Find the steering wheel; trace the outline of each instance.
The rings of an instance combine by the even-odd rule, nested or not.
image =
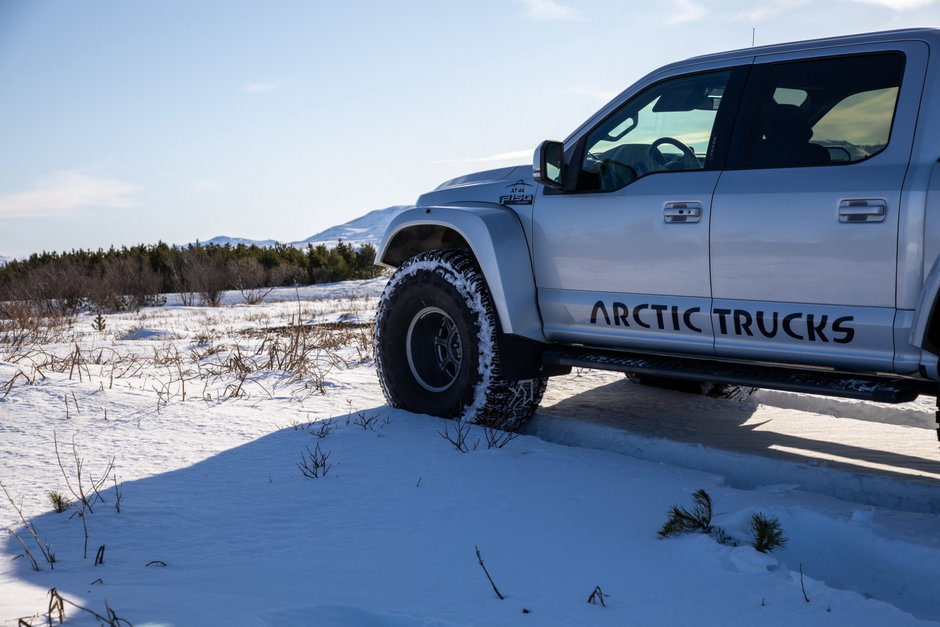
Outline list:
[[[604,159],[599,162],[600,191],[612,191],[617,190],[636,180],[637,176],[637,171],[629,165],[613,159]]]
[[[702,166],[692,149],[682,142],[672,137],[661,137],[650,144],[648,151],[648,156],[651,166],[659,165],[652,169],[665,169],[666,164],[666,160],[659,148],[662,144],[669,144],[679,149],[682,154],[679,164],[682,167],[674,169],[701,169]]]

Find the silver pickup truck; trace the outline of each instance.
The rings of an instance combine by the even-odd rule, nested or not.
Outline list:
[[[938,391],[940,338],[940,29],[909,29],[751,48],[693,58],[655,70],[615,98],[562,142],[546,141],[536,149],[533,167],[512,167],[467,175],[442,184],[392,221],[378,252],[377,263],[396,269],[381,299],[375,327],[376,365],[389,404],[412,411],[516,430],[535,412],[548,378],[578,366],[623,371],[642,380],[762,387],[898,403]]]

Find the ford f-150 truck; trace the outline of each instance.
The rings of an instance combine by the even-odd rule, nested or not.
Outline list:
[[[909,29],[759,47],[693,58],[655,70],[611,101],[562,142],[545,141],[536,149],[533,167],[512,167],[467,175],[442,184],[392,221],[380,246],[376,262],[395,269],[380,302],[375,327],[376,365],[389,404],[412,411],[516,430],[536,411],[548,377],[583,367],[619,370],[643,379],[773,388],[898,403],[938,391],[940,338],[940,29]]]

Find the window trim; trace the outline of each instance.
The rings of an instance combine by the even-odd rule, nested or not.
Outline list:
[[[595,190],[577,189],[578,177],[586,148],[587,139],[596,130],[622,111],[625,107],[650,90],[672,80],[722,72],[730,72],[722,99],[728,102],[732,102],[732,106],[721,106],[717,113],[713,127],[713,134],[707,150],[714,153],[711,157],[707,155],[703,168],[694,170],[664,170],[654,171],[637,178],[637,180],[648,176],[689,172],[722,171],[727,160],[732,142],[735,122],[747,83],[748,74],[752,66],[752,60],[748,58],[746,62],[727,66],[670,75],[648,85],[628,98],[589,128],[585,129],[578,138],[572,149],[566,152],[566,171],[564,187],[559,190],[545,189],[544,194],[578,194],[615,193],[629,187],[633,182],[615,190]],[[714,141],[715,137],[728,137],[725,141]]]

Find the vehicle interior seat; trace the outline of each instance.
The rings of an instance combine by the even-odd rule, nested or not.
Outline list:
[[[824,146],[810,142],[813,132],[808,121],[798,106],[790,104],[778,104],[774,102],[764,108],[760,121],[762,138],[758,140],[753,153],[751,163],[752,167],[768,168],[777,167],[806,167],[830,164],[830,152]]]

